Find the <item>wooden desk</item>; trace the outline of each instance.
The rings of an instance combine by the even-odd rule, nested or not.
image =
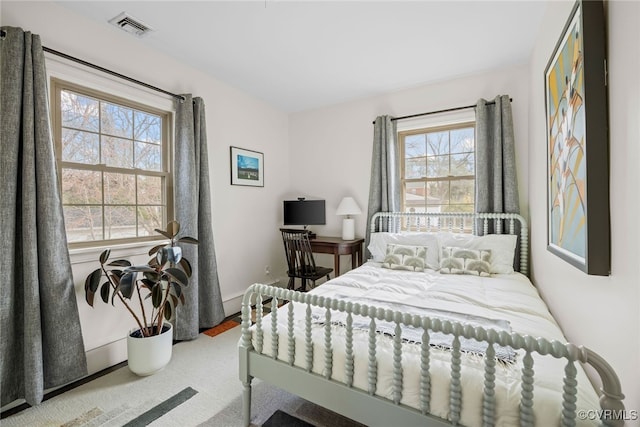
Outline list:
[[[363,258],[363,248],[364,238],[357,238],[353,240],[343,240],[339,237],[322,236],[318,236],[310,241],[312,252],[319,253],[334,254],[334,277],[340,276],[340,255],[351,255],[352,263],[352,268],[355,268],[362,264]]]

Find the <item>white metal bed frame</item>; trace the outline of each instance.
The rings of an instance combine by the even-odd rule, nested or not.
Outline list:
[[[533,402],[534,384],[533,353],[567,361],[563,380],[562,426],[574,426],[576,422],[576,362],[590,364],[599,375],[602,385],[600,390],[601,426],[622,426],[625,422],[618,416],[624,412],[620,382],[612,367],[598,354],[582,346],[467,325],[456,322],[420,316],[259,284],[253,284],[245,293],[242,304],[242,334],[239,344],[239,372],[243,387],[243,424],[249,427],[251,412],[251,381],[256,377],[308,400],[370,426],[410,425],[435,426],[457,425],[461,414],[461,362],[460,337],[471,338],[488,343],[485,360],[482,413],[477,414],[485,426],[493,426],[495,414],[495,346],[510,346],[515,350],[524,349],[520,406],[520,426],[534,426]],[[429,334],[424,332],[421,347],[420,387],[420,410],[402,404],[402,351],[401,324],[453,335],[451,356],[450,421],[430,415],[430,357]],[[520,258],[519,271],[527,275],[528,233],[526,221],[518,214],[426,213],[385,213],[376,213],[371,222],[371,231],[427,230],[432,231],[442,230],[467,232],[471,229],[477,234],[486,234],[492,225],[496,233],[514,234],[519,227]],[[263,302],[271,297],[271,308],[286,300],[307,305],[305,324],[305,344],[303,349],[295,349],[293,305],[288,303],[286,346],[279,346],[280,338],[271,340],[271,356],[263,353],[264,326],[262,320]],[[377,378],[375,321],[395,322],[397,330],[393,339],[394,354],[393,373],[394,397],[390,399],[375,395]],[[351,315],[370,317],[368,367],[368,391],[353,387],[354,360]],[[346,313],[346,380],[342,383],[331,378],[332,364],[331,310]],[[324,330],[325,376],[312,372],[313,358],[311,307],[324,308],[326,315]],[[251,310],[254,303],[256,308],[256,347],[252,345]],[[271,310],[271,336],[278,337],[277,310]],[[306,367],[294,366],[296,350],[305,352]],[[278,352],[287,351],[288,362],[277,359]],[[480,224],[483,233],[476,233]]]

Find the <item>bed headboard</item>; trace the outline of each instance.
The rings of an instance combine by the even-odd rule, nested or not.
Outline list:
[[[463,233],[471,233],[476,235],[497,234],[514,234],[519,236],[517,250],[519,270],[523,274],[528,275],[528,228],[526,220],[520,214],[506,213],[459,213],[455,212],[441,213],[415,212],[378,212],[372,216],[370,224],[370,232],[386,231],[390,232],[411,231],[425,231],[430,232],[445,231]]]

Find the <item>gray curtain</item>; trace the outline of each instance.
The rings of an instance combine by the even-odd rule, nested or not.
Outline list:
[[[515,147],[511,106],[509,95],[502,95],[495,98],[494,103],[487,104],[486,100],[480,99],[476,106],[476,211],[481,213],[490,212],[519,213],[519,202],[515,156]]]
[[[0,354],[1,405],[23,398],[31,405],[42,402],[43,390],[70,382],[86,374],[86,362],[70,261],[68,251],[49,120],[48,92],[44,56],[39,36],[26,32],[19,28],[4,27],[5,37],[0,42],[1,49],[0,62],[0,181],[3,185],[0,200],[0,229],[3,248],[0,258],[0,317],[1,321]]]
[[[366,230],[365,249],[368,245],[370,238],[370,220],[375,213],[381,211],[398,211],[400,207],[400,166],[396,141],[396,122],[392,120],[390,116],[378,116],[374,123],[373,154],[372,152],[371,173]],[[367,257],[371,256],[367,248]]]
[[[175,219],[181,223],[181,233],[199,239],[199,245],[182,245],[184,256],[192,263],[193,273],[189,285],[186,289],[186,303],[178,307],[176,317],[175,339],[184,340],[197,338],[200,328],[208,328],[219,324],[225,317],[219,284],[211,218],[211,195],[210,190],[204,101],[198,97],[194,98],[190,95],[182,95],[187,99],[177,103],[176,112],[175,163],[174,185]]]

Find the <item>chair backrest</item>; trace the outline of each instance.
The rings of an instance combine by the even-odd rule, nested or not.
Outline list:
[[[281,230],[288,267],[288,275],[298,275],[311,274],[316,271],[316,267],[309,239],[308,231],[299,229],[284,229]]]

